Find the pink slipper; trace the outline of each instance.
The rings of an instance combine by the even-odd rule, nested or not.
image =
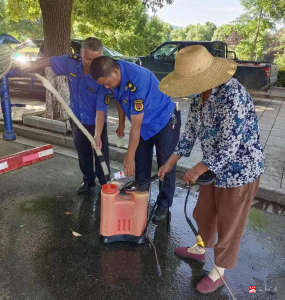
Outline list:
[[[177,247],[174,251],[177,256],[184,258],[188,258],[201,263],[205,263],[206,261],[206,257],[205,253],[203,254],[195,254],[187,252],[188,247]]]
[[[207,294],[211,293],[215,291],[219,288],[223,286],[224,284],[221,278],[220,278],[214,282],[213,281],[209,276],[207,276],[204,278],[197,284],[196,289],[199,292],[203,294]],[[225,275],[223,275],[224,281],[225,279]]]

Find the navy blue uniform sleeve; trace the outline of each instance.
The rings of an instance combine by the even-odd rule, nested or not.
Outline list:
[[[69,55],[66,55],[62,56],[58,56],[50,57],[50,61],[51,67],[56,75],[58,76],[63,75],[68,75],[69,73],[68,67]]]
[[[108,110],[108,106],[109,104],[111,91],[108,89],[106,89],[103,85],[101,86],[100,86],[97,92],[96,106],[96,110],[99,111],[103,111],[107,112]]]

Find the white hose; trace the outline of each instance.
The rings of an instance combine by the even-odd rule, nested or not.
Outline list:
[[[12,59],[13,51],[12,49],[9,45],[5,44],[0,44],[0,79],[2,79],[10,70],[12,66]]]
[[[47,89],[52,93],[53,93],[56,98],[61,104],[67,112],[70,117],[74,122],[80,129],[88,139],[93,146],[94,149],[96,153],[100,160],[103,171],[106,178],[106,181],[109,181],[109,171],[106,164],[105,160],[102,160],[103,156],[101,150],[97,148],[94,138],[86,129],[80,122],[77,118],[64,100],[54,87],[53,87],[47,79],[36,73],[35,76],[36,77],[42,82],[43,86]]]

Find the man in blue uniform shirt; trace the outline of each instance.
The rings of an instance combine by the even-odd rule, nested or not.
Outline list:
[[[149,179],[151,176],[153,149],[155,144],[158,167],[164,164],[170,156],[176,145],[179,139],[181,122],[180,113],[175,107],[175,103],[171,101],[171,98],[162,93],[158,88],[159,82],[152,72],[135,64],[124,61],[116,61],[109,57],[99,57],[94,59],[91,65],[91,77],[99,83],[103,85],[108,89],[112,89],[119,106],[120,124],[116,134],[122,135],[124,130],[124,118],[121,116],[125,114],[132,123],[130,131],[129,144],[124,163],[124,171],[126,176],[135,176],[137,180]],[[173,172],[168,175],[168,181],[164,184],[163,193],[159,204],[154,214],[154,220],[159,221],[165,218],[168,207],[172,205],[175,187],[175,173]],[[100,146],[100,138],[98,135],[95,139]]]
[[[81,50],[81,55],[72,54],[68,55],[52,57],[46,57],[31,63],[25,70],[31,72],[38,69],[46,67],[51,67],[57,76],[63,75],[68,76],[68,80],[70,95],[70,107],[75,115],[89,132],[95,137],[95,128],[100,132],[102,139],[102,152],[109,170],[109,154],[106,119],[109,100],[109,95],[110,91],[96,83],[90,76],[90,65],[93,59],[102,55],[103,51],[103,46],[100,40],[91,37],[84,40]],[[83,193],[95,185],[95,179],[97,176],[101,185],[106,183],[103,171],[99,160],[95,152],[95,171],[94,173],[93,150],[89,141],[86,137],[72,120],[70,120],[74,142],[79,158],[79,165],[83,175],[83,183],[78,189],[78,193]],[[95,124],[95,116],[96,118],[96,127]]]

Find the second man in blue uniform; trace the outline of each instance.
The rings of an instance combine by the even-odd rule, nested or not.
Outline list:
[[[118,102],[119,113],[122,117],[122,110],[132,123],[130,131],[129,144],[124,163],[124,172],[127,177],[135,175],[136,180],[150,179],[151,175],[153,151],[155,145],[156,151],[158,167],[162,166],[170,156],[174,149],[179,139],[181,122],[180,111],[176,110],[175,103],[171,101],[171,98],[162,93],[158,88],[159,82],[157,78],[148,70],[135,64],[124,61],[116,61],[109,57],[98,57],[93,60],[90,71],[92,78],[107,88],[113,90],[115,98]],[[159,221],[165,218],[168,207],[172,205],[175,187],[175,173],[173,172],[168,175],[168,179],[164,186],[162,196],[159,204],[154,214],[154,220]],[[117,132],[123,133],[124,128],[122,122]]]
[[[109,91],[95,82],[90,75],[90,66],[93,59],[103,54],[103,46],[100,40],[90,37],[83,41],[81,51],[81,55],[74,54],[51,57],[45,57],[31,63],[25,70],[31,72],[35,70],[47,67],[51,67],[57,76],[64,75],[68,77],[68,82],[70,94],[70,107],[76,116],[93,137],[96,135],[95,129],[101,132],[100,133],[102,138],[102,152],[109,170],[109,153],[106,121],[107,115],[107,110],[109,102]],[[78,192],[83,193],[95,185],[95,179],[97,176],[101,185],[107,183],[99,160],[95,152],[95,173],[94,171],[93,152],[90,142],[73,121],[70,120],[74,142],[78,154],[80,170],[83,174],[83,184],[78,188]],[[98,124],[95,128],[95,116]]]

